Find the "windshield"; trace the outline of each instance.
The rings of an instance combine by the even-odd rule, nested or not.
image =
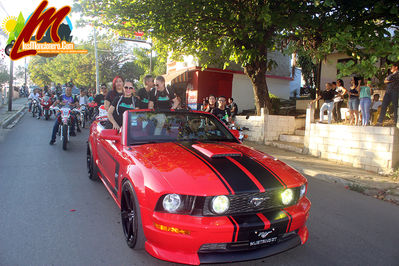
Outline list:
[[[139,144],[137,143],[160,142],[183,141],[237,141],[227,128],[219,122],[216,118],[211,115],[207,114],[188,112],[164,112],[160,113],[156,112],[129,112],[128,121],[128,141],[129,145]]]

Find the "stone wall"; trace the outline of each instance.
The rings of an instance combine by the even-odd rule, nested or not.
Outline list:
[[[395,127],[368,127],[352,126],[332,124],[320,124],[308,123],[311,119],[307,119],[305,135],[305,147],[311,155],[339,162],[367,170],[379,173],[388,173],[399,164],[399,130]]]
[[[295,117],[293,116],[285,116],[273,115],[269,115],[265,122],[265,143],[267,144],[272,141],[278,140],[280,135],[283,134],[294,134],[296,128],[295,127],[296,123],[295,122]]]
[[[263,139],[264,133],[263,135],[264,127],[264,123],[263,125],[264,117],[262,116],[249,116],[247,120],[245,116],[236,116],[235,120],[235,124],[241,127],[245,127],[249,128],[249,131],[245,131],[245,134],[249,135],[248,136],[248,140],[252,141],[261,142]]]
[[[295,130],[304,126],[304,122],[303,120],[296,122],[295,116],[288,116],[270,115],[262,113],[262,116],[249,116],[248,119],[244,116],[236,116],[236,125],[249,128],[250,130],[245,132],[248,136],[248,140],[252,141],[268,143],[275,140],[278,140],[280,134],[294,134]]]

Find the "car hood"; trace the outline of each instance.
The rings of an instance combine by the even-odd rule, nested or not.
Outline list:
[[[282,162],[268,155],[255,150],[249,147],[237,143],[221,142],[204,143],[198,142],[170,142],[168,143],[147,144],[138,146],[132,146],[131,152],[135,154],[136,160],[138,155],[144,162],[147,168],[155,168],[170,186],[170,192],[176,193],[202,196],[256,192],[263,192],[270,189],[274,189],[299,186],[306,182],[306,179],[296,171]]]

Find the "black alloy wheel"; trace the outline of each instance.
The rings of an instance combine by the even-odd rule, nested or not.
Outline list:
[[[98,180],[98,171],[97,166],[96,166],[88,144],[87,146],[87,160],[88,176],[90,180],[94,181]]]
[[[124,235],[128,246],[133,249],[140,250],[144,248],[145,240],[139,207],[138,201],[131,184],[129,181],[125,181],[122,186],[121,211],[121,219]]]

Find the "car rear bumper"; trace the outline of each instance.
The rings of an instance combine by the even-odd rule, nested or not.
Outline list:
[[[153,256],[160,259],[174,262],[197,265],[201,263],[218,263],[251,260],[273,255],[290,249],[306,242],[308,238],[308,231],[305,224],[309,214],[310,202],[307,198],[303,198],[294,206],[281,210],[265,213],[235,216],[209,217],[201,217],[154,212],[142,215],[144,230],[147,239],[146,246],[147,252]],[[263,241],[262,237],[257,237],[263,232],[267,234],[273,232],[276,239],[266,237],[264,241],[273,240],[272,244]],[[147,221],[144,217],[150,217]]]

